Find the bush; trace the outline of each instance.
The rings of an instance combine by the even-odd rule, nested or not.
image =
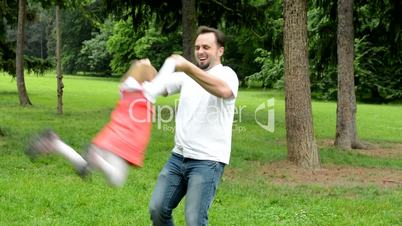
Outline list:
[[[272,57],[271,53],[263,49],[258,48],[255,52],[258,56],[254,61],[261,65],[261,70],[247,77],[246,78],[246,83],[249,88],[259,87],[268,88],[282,89],[284,86],[284,60],[282,55],[277,59]]]
[[[26,56],[25,54],[24,59],[24,66],[28,71],[28,73],[34,72],[36,75],[42,75],[47,71],[51,70],[53,67],[52,61],[49,59],[43,59],[31,56]]]
[[[112,33],[113,25],[110,21],[106,21],[104,25],[99,32],[93,32],[92,34],[93,38],[89,40],[85,40],[81,49],[78,61],[84,71],[105,74],[110,74],[111,72],[110,62],[112,58],[111,54],[107,50],[107,41]]]
[[[367,101],[386,102],[394,100],[402,99],[402,92],[399,85],[402,83],[402,61],[400,57],[394,58],[386,45],[382,44],[374,44],[369,42],[364,35],[364,38],[356,39],[355,44],[356,57],[354,63],[356,80],[357,96],[359,99]]]
[[[132,28],[131,18],[126,21],[121,20],[115,24],[112,35],[107,42],[107,49],[112,56],[112,59],[110,65],[114,73],[124,73],[127,69],[131,61],[135,59],[145,58],[149,58],[153,65],[158,67],[163,63],[164,59],[174,52],[181,49],[181,44],[180,46],[181,39],[178,33],[174,33],[164,37],[161,33],[151,26],[143,32],[141,27],[136,32]]]

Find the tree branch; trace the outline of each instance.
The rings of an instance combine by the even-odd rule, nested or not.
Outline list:
[[[223,2],[220,2],[216,0],[213,0],[211,1],[218,5],[225,9],[225,10],[235,13],[241,18],[243,17],[241,13],[240,15],[240,13],[235,11],[234,9],[230,8],[222,3]]]

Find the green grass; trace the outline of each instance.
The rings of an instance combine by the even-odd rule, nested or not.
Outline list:
[[[56,115],[56,82],[55,75],[51,74],[41,77],[26,75],[27,87],[33,106],[25,108],[19,107],[15,81],[8,76],[0,74],[0,225],[149,225],[148,204],[158,173],[169,156],[173,143],[172,123],[165,124],[160,129],[155,122],[144,168],[131,170],[126,186],[120,189],[114,189],[107,186],[100,174],[93,175],[90,181],[83,181],[75,175],[71,166],[58,156],[51,156],[32,162],[22,153],[29,135],[46,127],[52,127],[68,143],[79,150],[84,149],[91,139],[108,120],[110,113],[119,97],[117,89],[118,80],[114,79],[71,76],[64,76],[64,115]],[[234,170],[237,174],[234,180],[225,174],[210,212],[210,225],[402,225],[402,188],[383,188],[372,186],[345,186],[327,187],[315,185],[274,185],[268,178],[258,177],[256,163],[265,164],[275,161],[286,159],[284,108],[283,94],[278,91],[259,91],[241,90],[236,106],[244,109],[236,116],[237,122],[233,134],[233,143],[231,163],[227,168]],[[402,142],[402,105],[378,105],[358,104],[357,126],[360,138],[369,142],[387,146]],[[320,153],[322,164],[348,165],[373,168],[389,168],[402,170],[402,156],[391,158],[372,157],[351,152],[345,152],[330,148],[323,148]],[[335,136],[336,104],[332,102],[313,102],[314,125],[316,140],[331,139]],[[254,109],[271,97],[275,97],[275,133],[270,133],[259,127],[255,122]],[[174,212],[176,225],[184,225],[183,203]],[[178,95],[158,100],[158,106],[173,105]],[[263,123],[266,118],[266,111],[260,111],[256,118]],[[162,111],[164,119],[169,116]]]

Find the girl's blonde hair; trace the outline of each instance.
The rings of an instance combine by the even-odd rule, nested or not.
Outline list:
[[[132,60],[130,67],[126,73],[122,77],[121,81],[125,81],[129,76],[131,76],[137,80],[146,81],[152,80],[155,76],[157,74],[157,70],[150,64],[149,60],[134,60],[133,62]]]

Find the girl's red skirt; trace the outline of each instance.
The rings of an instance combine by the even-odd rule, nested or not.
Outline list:
[[[111,120],[97,135],[92,141],[93,144],[102,149],[112,152],[131,163],[137,166],[142,166],[143,164],[145,152],[151,135],[152,104],[145,98],[142,92],[123,92],[122,97],[117,104],[111,115]]]

